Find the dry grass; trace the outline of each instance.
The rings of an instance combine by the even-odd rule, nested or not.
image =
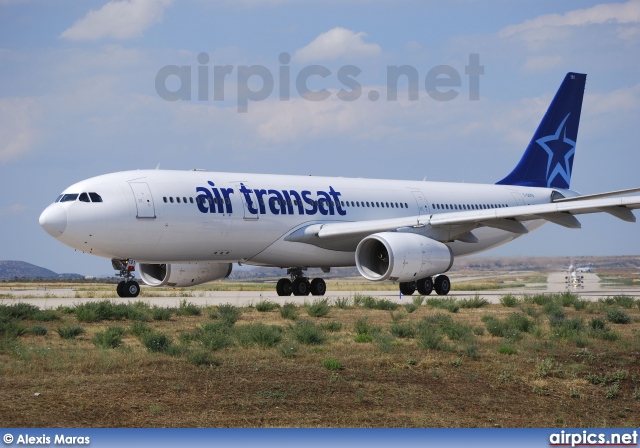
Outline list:
[[[328,316],[312,319],[300,306],[297,319],[315,322],[319,326],[335,321],[343,324],[338,332],[325,332],[326,342],[315,346],[294,342],[292,329],[297,323],[281,317],[279,310],[261,312],[246,307],[234,327],[259,323],[282,327],[282,340],[272,348],[240,343],[208,353],[206,367],[189,363],[187,355],[200,348],[192,338],[200,326],[214,322],[205,311],[199,316],[174,316],[168,321],[148,321],[150,329],[169,335],[179,350],[169,353],[150,353],[137,338],[127,333],[118,349],[100,349],[91,340],[114,322],[79,323],[72,314],[61,315],[61,321],[36,323],[49,328],[46,337],[26,334],[14,340],[4,339],[0,346],[0,426],[9,427],[261,427],[285,426],[336,427],[588,427],[636,427],[640,425],[637,392],[640,381],[640,309],[626,310],[633,320],[627,325],[609,324],[621,336],[619,340],[604,340],[587,334],[558,336],[540,305],[527,305],[539,313],[530,332],[504,338],[491,336],[481,318],[487,315],[503,320],[519,309],[492,305],[478,309],[461,309],[455,314],[422,305],[410,315],[353,306],[347,309],[331,307]],[[444,336],[441,350],[422,349],[417,339],[391,337],[390,330],[395,321],[413,325],[444,312],[459,327],[475,330],[458,340]],[[62,340],[53,329],[65,324],[79,324],[87,331],[73,340]],[[373,329],[371,342],[355,343],[355,323],[364,317]],[[564,307],[567,318],[605,318],[605,307],[588,311]],[[331,371],[322,366],[327,359],[338,360],[342,368]],[[510,355],[497,352],[505,343],[518,351]],[[133,322],[123,319],[116,324],[128,329]],[[618,383],[616,396],[607,392]],[[37,322],[23,321],[29,329]]]

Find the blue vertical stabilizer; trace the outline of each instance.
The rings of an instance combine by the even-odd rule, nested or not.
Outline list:
[[[512,172],[496,184],[568,189],[570,184],[582,104],[586,78],[586,74],[567,73],[562,83],[521,159]]]

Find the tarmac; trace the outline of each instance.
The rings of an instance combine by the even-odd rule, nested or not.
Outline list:
[[[582,299],[595,301],[600,298],[622,294],[640,299],[640,285],[631,287],[626,286],[614,287],[601,285],[599,276],[592,273],[581,273],[583,280],[578,286],[569,285],[566,280],[567,272],[550,273],[546,283],[532,284],[517,288],[509,289],[474,291],[451,291],[446,297],[456,299],[474,298],[476,294],[492,303],[499,303],[501,297],[508,294],[515,295],[545,293],[557,293],[569,290],[579,295]],[[237,306],[247,306],[265,300],[281,304],[288,302],[303,304],[313,302],[321,297],[315,296],[292,296],[284,297],[276,295],[274,283],[273,291],[207,291],[195,290],[186,297],[177,297],[149,296],[153,288],[143,286],[144,295],[137,298],[119,298],[115,293],[115,284],[113,297],[106,299],[120,303],[133,302],[141,300],[161,307],[176,307],[184,300],[199,306],[230,304]],[[18,302],[30,303],[44,309],[54,309],[60,306],[72,306],[83,303],[102,301],[106,297],[94,298],[77,298],[74,288],[26,288],[15,288],[11,290],[2,290],[3,295],[9,293],[12,297],[0,299],[0,303],[7,304]],[[330,291],[322,298],[333,299],[351,297],[357,294],[387,299],[401,303],[411,301],[413,296],[401,296],[399,291],[347,291]],[[462,278],[451,278],[455,288],[455,282],[463,280]]]

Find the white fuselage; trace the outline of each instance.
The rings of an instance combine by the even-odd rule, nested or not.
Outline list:
[[[257,265],[285,267],[331,267],[355,265],[354,252],[360,239],[345,240],[327,248],[301,242],[285,241],[286,237],[299,228],[315,223],[358,222],[469,210],[549,203],[553,189],[495,185],[323,177],[182,171],[142,170],[108,174],[81,181],[67,188],[62,194],[98,193],[103,202],[84,202],[78,199],[53,203],[43,213],[51,224],[45,229],[63,243],[78,250],[107,258],[132,259],[145,263],[174,263],[196,261],[238,262]],[[421,229],[422,234],[446,243],[457,257],[480,252],[515,239],[517,234],[493,228],[474,226],[467,229],[454,226]],[[455,236],[472,229],[478,242],[455,241]],[[537,229],[545,220],[523,221],[528,230]],[[561,191],[566,195],[576,195],[570,191]]]

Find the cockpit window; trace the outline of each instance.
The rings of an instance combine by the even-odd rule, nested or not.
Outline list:
[[[90,202],[89,197],[87,193],[83,193],[79,196],[78,200],[84,202]]]
[[[64,194],[60,200],[60,202],[64,202],[75,201],[78,197],[80,195],[76,194]]]
[[[56,198],[55,203],[60,202],[60,201],[63,196],[62,194],[60,195]]]
[[[92,202],[103,202],[103,201],[100,195],[94,192],[90,192],[89,195],[90,197]]]

